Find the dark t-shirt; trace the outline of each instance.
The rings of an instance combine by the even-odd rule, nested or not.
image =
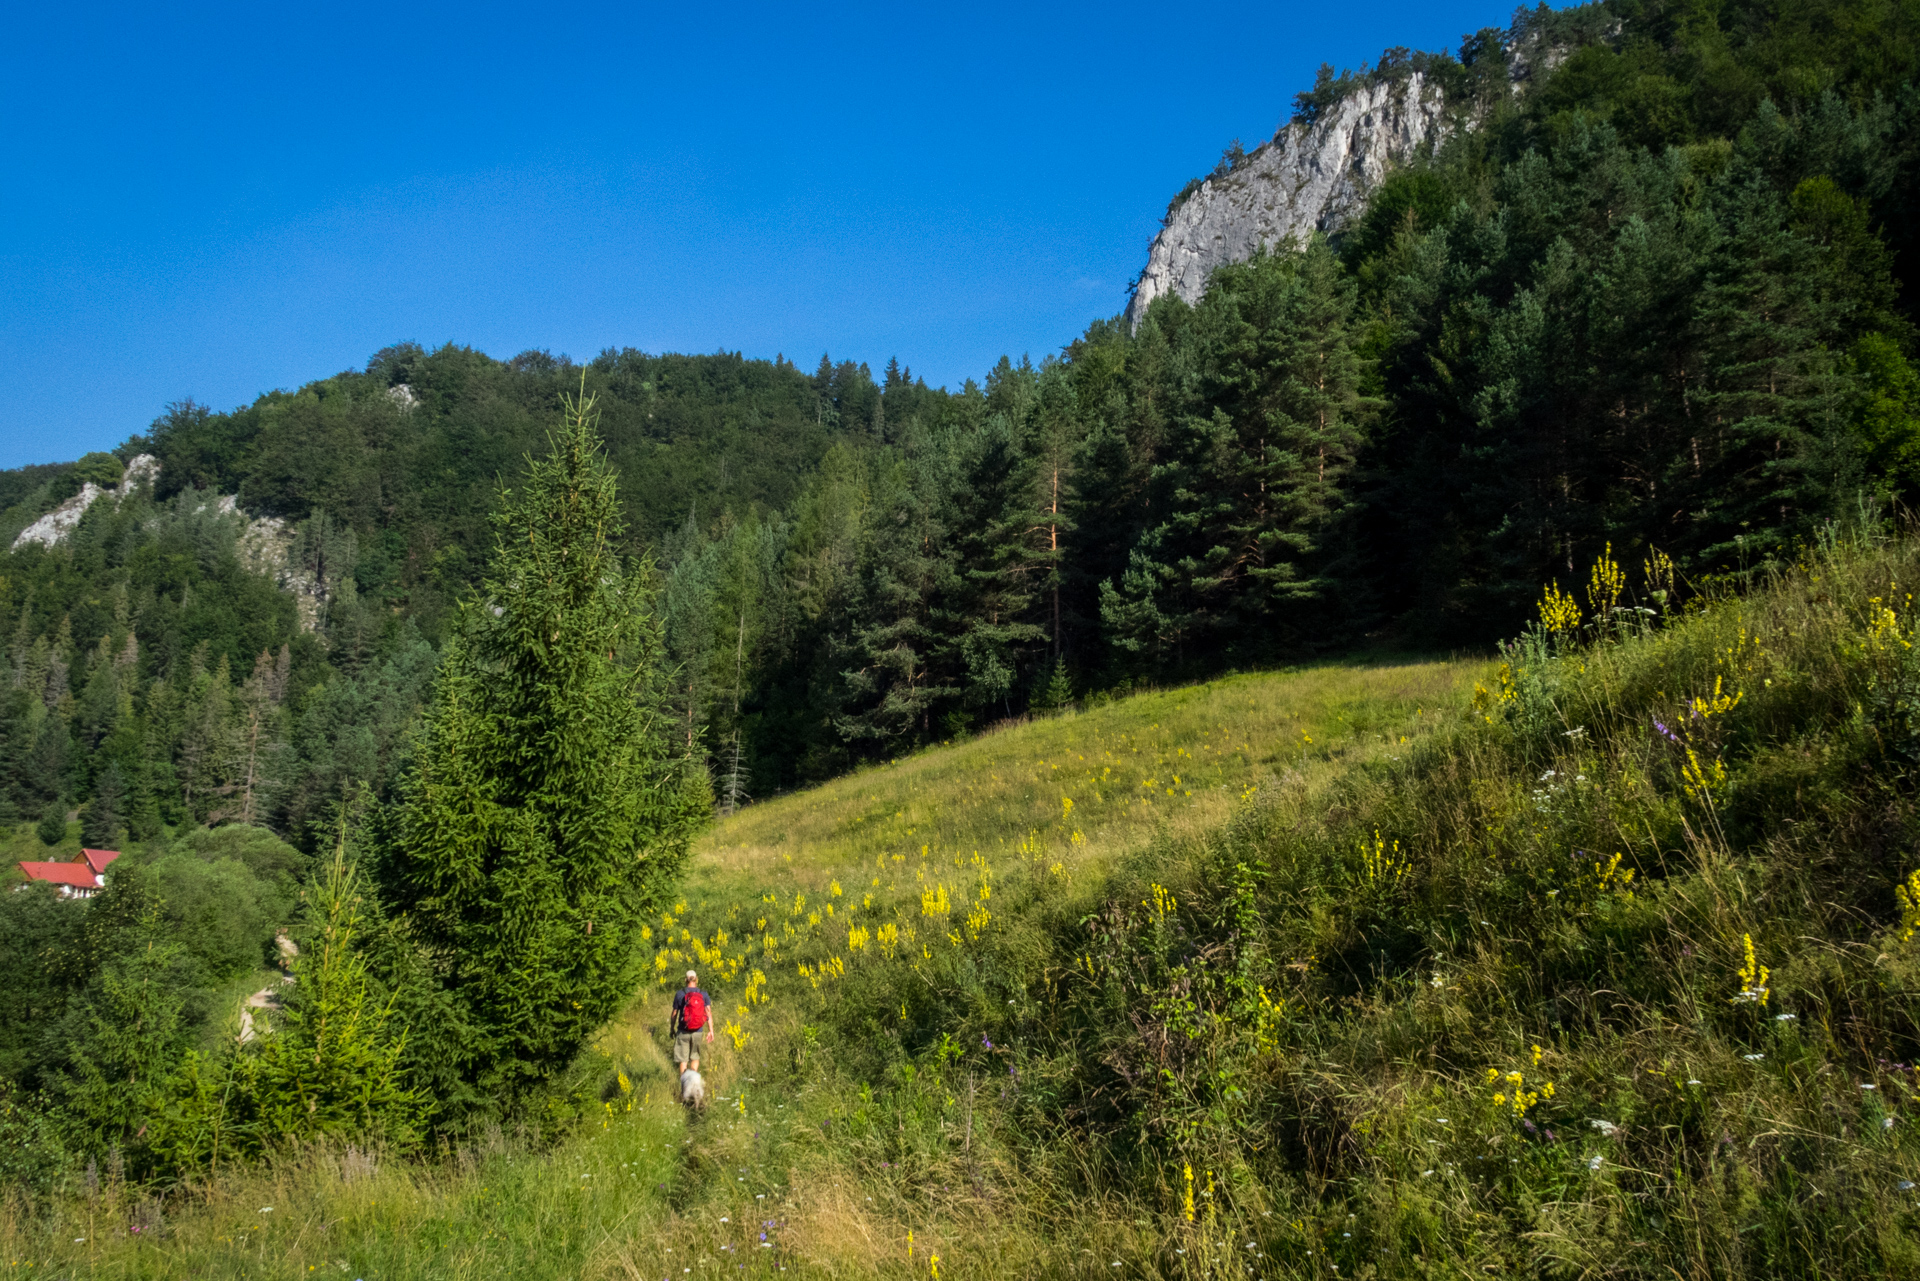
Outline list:
[[[697,987],[689,989],[684,987],[675,993],[672,1004],[672,1014],[671,1031],[675,1033],[690,1030],[698,1031],[704,1029],[687,1029],[683,1027],[682,1019],[687,998],[690,992],[700,992],[705,1002],[710,1022],[712,1007],[711,998]]]

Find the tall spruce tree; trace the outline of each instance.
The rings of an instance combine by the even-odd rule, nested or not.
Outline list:
[[[873,514],[854,598],[854,623],[836,655],[841,668],[841,713],[834,718],[834,728],[847,742],[875,744],[882,752],[932,735],[934,709],[961,692],[953,682],[952,639],[941,630],[935,610],[958,578],[941,512],[942,484],[937,458],[892,456],[890,451],[875,470],[872,489]]]
[[[963,666],[965,698],[970,710],[992,716],[1013,711],[1008,701],[1024,657],[1049,636],[1033,619],[1037,590],[1047,567],[1035,546],[1033,500],[1035,461],[1004,414],[996,413],[961,443],[953,495],[955,563],[946,611]]]
[[[1160,522],[1145,532],[1118,583],[1103,588],[1102,617],[1119,645],[1137,652],[1209,637],[1212,644],[1259,653],[1295,621],[1290,606],[1317,598],[1327,586],[1320,557],[1322,535],[1348,501],[1342,484],[1363,438],[1363,424],[1376,404],[1360,393],[1361,365],[1348,328],[1355,294],[1324,238],[1316,235],[1303,249],[1258,254],[1247,263],[1218,268],[1184,338],[1191,346],[1190,404],[1171,434],[1165,459],[1153,471]]]
[[[504,496],[495,520],[496,546],[480,600],[467,607],[446,656],[421,748],[395,824],[384,872],[392,902],[434,958],[450,997],[482,1042],[469,1048],[475,1085],[511,1104],[563,1067],[631,993],[641,918],[669,889],[710,800],[703,774],[692,777],[669,748],[656,673],[661,641],[647,586],[648,566],[623,566],[618,549],[623,531],[614,473],[601,454],[589,397],[570,401],[548,458],[531,462],[525,486]]]
[[[82,841],[85,846],[95,848],[108,848],[118,844],[123,831],[123,815],[125,811],[126,791],[124,776],[118,764],[110,761],[95,782],[95,795],[84,812],[82,823]]]
[[[346,823],[342,817],[329,873],[309,896],[309,920],[293,970],[298,981],[286,1008],[272,1015],[276,1025],[253,1052],[235,1062],[243,1127],[257,1146],[321,1137],[370,1138],[403,1149],[417,1140],[423,1102],[408,1089],[402,1075],[407,1028],[396,1026],[393,997],[380,994],[358,937],[366,928],[360,867],[348,857]]]

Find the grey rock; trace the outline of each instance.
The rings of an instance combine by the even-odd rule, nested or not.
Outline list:
[[[53,547],[64,541],[96,499],[111,495],[118,501],[142,485],[156,483],[160,468],[159,460],[150,454],[140,454],[126,464],[122,480],[118,486],[103,488],[86,481],[80,491],[20,531],[10,547],[16,550],[33,542]]]
[[[1364,210],[1367,197],[1392,169],[1445,140],[1452,128],[1439,87],[1418,73],[1358,89],[1312,124],[1289,124],[1231,174],[1209,180],[1174,209],[1153,244],[1126,313],[1130,327],[1137,327],[1153,300],[1171,293],[1191,303],[1201,298],[1214,267],[1247,259],[1260,249],[1305,242],[1315,231],[1336,232]]]

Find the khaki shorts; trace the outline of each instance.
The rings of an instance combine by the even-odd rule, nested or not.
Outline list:
[[[674,1034],[673,1038],[672,1053],[673,1062],[678,1065],[700,1057],[701,1053],[701,1043],[705,1037],[705,1029],[697,1031],[685,1031]]]

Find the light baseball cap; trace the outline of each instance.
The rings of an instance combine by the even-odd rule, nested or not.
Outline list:
[[[693,980],[697,979],[697,972],[690,970],[686,973],[686,979]]]

